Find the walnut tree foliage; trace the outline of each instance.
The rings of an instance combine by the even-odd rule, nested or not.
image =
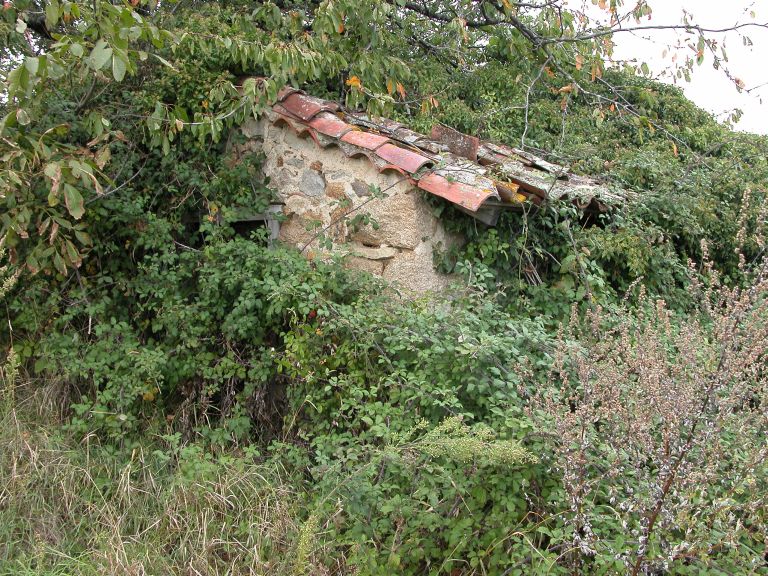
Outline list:
[[[10,439],[0,457],[0,501],[0,571],[40,573],[71,561],[75,572],[214,573],[687,574],[766,573],[764,436],[765,432],[765,273],[763,259],[767,169],[766,138],[733,132],[685,99],[677,88],[652,82],[644,66],[608,66],[615,44],[626,31],[668,27],[653,20],[652,2],[595,1],[583,7],[558,0],[470,0],[81,2],[8,0],[0,13],[2,92],[0,99],[0,235],[4,363],[3,435],[18,429],[16,409],[39,388],[58,406],[72,449],[41,467],[26,435]],[[374,279],[269,243],[262,232],[238,229],[238,211],[266,209],[274,196],[255,155],[232,159],[240,123],[261,113],[285,83],[375,114],[387,114],[427,133],[434,122],[546,155],[574,171],[606,178],[629,191],[627,203],[591,220],[565,201],[505,217],[491,230],[433,198],[432,209],[468,242],[435,254],[436,264],[460,283],[443,301],[406,301]],[[674,27],[692,44],[675,69],[682,79],[707,63],[729,74],[726,54],[709,31],[686,16]],[[736,27],[743,34],[765,26],[753,23]],[[79,518],[65,529],[54,529],[64,518]]]
[[[569,100],[588,102],[599,119],[609,110],[628,115],[638,131],[665,129],[629,100],[619,84],[605,77],[605,63],[613,51],[613,34],[656,28],[649,3],[597,2],[597,9],[610,19],[605,22],[560,1],[516,2],[508,0],[416,1],[403,0],[296,2],[45,2],[21,0],[4,2],[0,32],[5,40],[1,59],[4,76],[2,192],[6,206],[1,228],[9,246],[30,272],[55,269],[62,274],[80,264],[90,245],[87,206],[123,185],[140,167],[118,161],[117,149],[159,148],[167,156],[185,131],[217,143],[228,128],[257,113],[285,83],[322,88],[351,105],[365,104],[374,112],[417,105],[428,109],[438,103],[446,85],[424,94],[415,91],[418,75],[439,77],[445,72],[482,73],[484,64],[495,62],[515,63],[510,71],[525,94],[525,125],[515,130],[525,140],[535,109],[531,108],[531,94],[541,76],[557,89],[565,107]],[[681,22],[659,27],[679,29],[696,41],[697,55],[681,59],[678,72],[687,74],[707,57],[721,68],[728,56],[709,34],[687,16]],[[164,77],[171,77],[192,65],[208,80],[195,94],[154,94],[150,84]],[[687,140],[672,136],[669,141],[680,150]],[[237,76],[255,76],[238,89]],[[510,105],[509,94],[496,95],[504,101],[501,107]],[[762,25],[753,23],[735,27],[739,31]]]

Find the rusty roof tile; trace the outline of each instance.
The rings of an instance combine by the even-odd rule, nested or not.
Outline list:
[[[410,173],[398,166],[388,162],[374,154],[369,154],[368,157],[371,162],[380,173],[389,170],[396,171],[404,177],[414,185],[416,185],[416,181]]]
[[[304,93],[300,90],[289,86],[285,86],[280,89],[277,95],[277,102],[281,102],[289,96],[294,93]]]
[[[282,116],[291,116],[290,112],[281,105],[283,104],[277,103],[272,107],[272,111]]]
[[[478,149],[480,142],[478,138],[473,136],[467,135],[441,124],[435,124],[432,128],[430,135],[431,139],[447,145],[449,151],[454,154],[472,161],[476,163],[478,156]]]
[[[481,151],[486,150],[502,156],[507,157],[512,156],[514,153],[512,149],[504,145],[491,142],[484,142],[481,147]]]
[[[354,128],[348,124],[329,112],[323,112],[319,114],[309,122],[309,127],[310,126],[322,134],[335,138],[340,138],[345,134],[351,131]]]
[[[567,175],[567,171],[565,167],[549,162],[530,153],[516,148],[512,148],[513,153],[524,160],[525,162],[534,167],[555,174],[563,174]]]
[[[419,141],[428,141],[428,138],[424,135],[416,132],[405,127],[401,127],[394,130],[393,135],[397,139],[412,145],[417,145]]]
[[[511,182],[494,181],[496,188],[501,200],[507,203],[519,203],[524,201],[527,197],[521,194],[519,190],[519,185]]]
[[[271,121],[274,123],[282,122],[286,124],[298,134],[309,130],[309,126],[306,124],[298,120],[284,108],[278,104],[273,107],[274,116]]]
[[[380,125],[386,130],[390,132],[394,132],[398,129],[405,127],[405,125],[399,122],[389,119],[383,118],[379,120]]]
[[[417,173],[423,166],[433,164],[431,159],[415,152],[390,144],[385,144],[376,150],[376,154],[388,162],[396,166],[401,168],[407,172],[413,174]]]
[[[334,112],[339,109],[339,105],[333,102],[323,100],[306,95],[299,92],[294,92],[287,96],[281,103],[283,107],[296,117],[306,122],[309,121],[323,111]]]
[[[503,163],[507,158],[507,156],[499,154],[489,149],[484,145],[478,149],[478,163],[483,166],[490,166]]]
[[[498,195],[494,192],[459,182],[452,182],[444,177],[432,172],[418,181],[418,187],[426,191],[446,199],[473,212],[477,212],[485,201],[491,198],[498,199]]]
[[[487,156],[489,152],[497,159],[502,162],[519,162],[525,166],[530,167],[553,174],[557,174],[559,178],[563,175],[568,176],[566,168],[562,166],[549,162],[526,151],[520,149],[498,144],[487,142],[482,145],[480,152],[481,157]]]
[[[300,121],[288,114],[276,105],[268,116],[273,124],[277,124],[282,123],[286,125],[301,138],[305,135],[309,135],[320,148],[325,148],[332,144],[338,144],[338,139],[331,137],[320,131],[315,129],[311,126]]]
[[[358,130],[354,130],[346,133],[341,137],[341,141],[351,144],[373,151],[384,145],[390,141],[387,137],[371,133]]]

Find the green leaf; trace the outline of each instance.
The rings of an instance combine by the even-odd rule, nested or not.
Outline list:
[[[49,29],[54,27],[57,23],[59,18],[60,9],[59,8],[59,4],[57,0],[49,0],[49,1],[45,8],[45,13],[46,25]]]
[[[74,234],[80,243],[86,246],[91,246],[93,243],[91,237],[85,232],[79,230],[75,230]]]
[[[84,211],[84,201],[80,192],[74,187],[69,184],[64,184],[64,193],[65,203],[70,215],[76,219],[82,218]]]
[[[90,55],[91,63],[94,70],[100,70],[109,61],[112,56],[112,48],[108,46],[104,40],[99,40],[94,47]]]
[[[119,82],[122,81],[126,74],[127,64],[125,60],[121,57],[115,54],[112,58],[112,70],[114,79]]]
[[[40,60],[36,57],[27,57],[24,62],[25,66],[31,75],[36,75],[38,71]]]
[[[69,46],[69,50],[72,55],[79,58],[83,56],[84,52],[84,48],[82,44],[78,43],[74,43]]]
[[[54,255],[53,262],[55,267],[62,275],[66,275],[66,266],[63,259],[57,251]]]
[[[160,56],[156,54],[152,55],[156,58],[163,64],[169,68],[175,71],[177,71],[173,65],[167,60]]]
[[[19,124],[23,126],[30,125],[31,119],[28,113],[23,109],[19,108],[16,113],[16,119]]]

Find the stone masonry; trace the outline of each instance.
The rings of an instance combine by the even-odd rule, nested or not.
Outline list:
[[[248,139],[246,149],[253,152],[263,152],[266,158],[263,169],[280,198],[285,219],[280,226],[279,239],[311,254],[323,255],[317,237],[320,230],[333,242],[333,250],[346,255],[345,261],[349,267],[364,270],[379,276],[408,292],[440,291],[448,286],[451,278],[434,271],[432,250],[439,242],[444,247],[458,240],[446,233],[439,219],[434,217],[421,192],[397,171],[387,170],[380,173],[366,157],[348,157],[336,146],[320,147],[306,133],[300,137],[285,123],[273,124],[265,119],[249,121],[242,129]],[[349,223],[356,214],[368,214],[379,226],[365,225],[354,231]],[[371,186],[380,188],[384,198],[376,198],[371,195]]]

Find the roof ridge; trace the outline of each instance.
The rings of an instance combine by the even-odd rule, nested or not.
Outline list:
[[[441,123],[434,126],[430,137],[415,131],[401,123],[388,118],[374,119],[365,114],[349,110],[338,103],[309,95],[302,90],[288,86],[279,90],[270,120],[274,123],[283,121],[298,133],[308,133],[320,148],[336,144],[347,156],[366,156],[379,171],[391,169],[400,172],[419,188],[446,199],[474,217],[494,226],[502,209],[521,209],[527,200],[538,206],[546,201],[561,199],[570,200],[581,209],[603,212],[611,205],[626,198],[624,191],[616,191],[592,178],[577,175],[530,152],[462,133]]]

